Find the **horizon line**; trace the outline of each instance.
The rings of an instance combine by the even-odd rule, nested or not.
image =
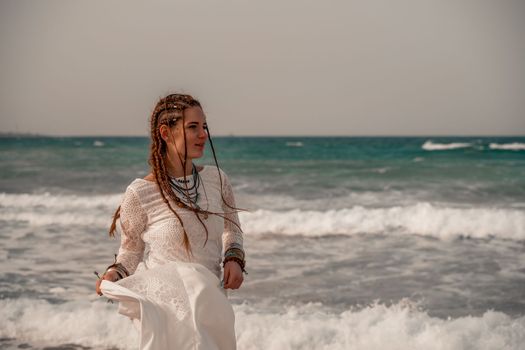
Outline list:
[[[399,137],[418,137],[422,138],[427,137],[510,137],[525,137],[525,134],[470,134],[472,135],[464,134],[374,134],[352,135],[343,135],[339,134],[327,135],[320,134],[286,135],[259,135],[227,134],[217,134],[212,136],[215,138],[219,137],[260,138],[283,138],[287,137],[292,138],[299,138],[303,137],[308,138],[315,138],[332,137],[337,138],[350,137],[359,138],[390,137],[394,138]],[[37,137],[60,138],[143,138],[150,138],[150,135],[98,135],[94,134],[84,135],[77,135],[73,134],[67,135],[45,134],[37,133],[4,132],[0,132],[0,137]]]

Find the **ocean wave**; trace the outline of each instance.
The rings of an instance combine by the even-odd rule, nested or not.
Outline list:
[[[443,150],[449,150],[472,147],[472,143],[448,143],[444,144],[440,143],[433,143],[432,141],[428,140],[421,146],[424,150],[428,151]]]
[[[0,220],[8,222],[23,222],[33,227],[53,225],[66,226],[93,226],[102,228],[108,225],[111,221],[111,216],[118,206],[122,198],[123,194],[107,195],[77,196],[78,195],[59,195],[46,193],[42,194],[12,194],[0,193]]]
[[[409,349],[444,350],[475,349],[480,350],[497,349],[520,350],[525,340],[525,317],[514,319],[503,313],[488,311],[479,317],[463,317],[445,320],[432,317],[410,302],[403,301],[391,306],[376,303],[360,310],[346,310],[340,313],[334,313],[324,310],[322,305],[310,304],[300,307],[287,307],[279,314],[269,313],[243,305],[236,308],[238,348],[247,350],[270,349],[329,349],[333,350],[352,349],[380,350],[385,349],[396,350]]]
[[[138,342],[138,336],[129,319],[118,314],[115,307],[107,303],[83,301],[72,301],[60,304],[52,304],[44,300],[20,298],[21,299],[6,299],[0,300],[0,338],[14,338],[19,342],[32,343],[34,347],[53,346],[64,344],[76,344],[88,347],[128,349],[136,349]]]
[[[429,236],[444,239],[453,239],[459,237],[486,238],[494,236],[504,239],[525,240],[525,215],[523,211],[510,209],[438,207],[429,203],[418,203],[413,205],[384,208],[368,208],[357,206],[345,209],[322,211],[304,211],[298,209],[280,212],[265,210],[258,210],[251,213],[241,213],[241,220],[245,232],[259,234],[271,233],[276,234],[318,236],[338,234],[350,235],[362,233],[391,234],[415,234]]]
[[[98,214],[94,213],[70,212],[66,213],[44,213],[24,212],[14,213],[12,212],[8,213],[4,212],[0,213],[0,220],[10,222],[23,222],[33,227],[53,225],[66,226],[92,226],[101,228],[111,223],[112,212],[105,211]]]
[[[291,147],[303,147],[304,144],[302,142],[298,141],[288,141],[290,142],[286,142],[286,146]]]
[[[239,349],[251,350],[310,349],[351,349],[355,350],[400,349],[456,350],[468,348],[482,350],[497,349],[518,350],[525,341],[525,317],[513,318],[501,312],[486,311],[483,315],[444,319],[432,317],[409,301],[405,300],[390,306],[376,303],[365,307],[332,312],[321,304],[307,304],[283,307],[280,312],[271,312],[255,305],[243,304],[234,306],[236,317],[236,335]],[[101,302],[73,301],[52,305],[45,300],[23,299],[0,299],[0,338],[12,338],[19,343],[26,342],[38,347],[66,344],[77,344],[87,347],[135,349],[138,341],[138,335],[129,319],[117,313],[117,306]]]
[[[40,194],[14,194],[0,193],[0,207],[17,208],[21,209],[31,207],[38,207],[48,209],[60,210],[73,208],[78,209],[85,209],[107,207],[116,207],[123,198],[123,194],[101,195],[94,195],[90,196],[84,195],[62,195],[46,193]]]
[[[525,143],[521,143],[515,142],[513,143],[500,144],[496,143],[490,143],[489,147],[490,149],[499,150],[513,150],[517,151],[521,150],[525,150]]]
[[[240,218],[245,232],[253,234],[274,234],[320,236],[339,234],[350,235],[363,233],[380,234],[415,234],[447,239],[461,237],[486,238],[494,236],[505,239],[525,240],[525,212],[519,209],[507,208],[486,208],[482,207],[462,208],[433,204],[428,202],[402,203],[387,208],[377,208],[373,202],[375,197],[368,200],[372,205],[354,205],[347,203],[348,207],[327,210],[301,209],[302,202],[283,196],[280,210],[261,209],[240,213]],[[58,195],[0,194],[0,220],[8,223],[21,222],[34,227],[51,225],[68,226],[89,226],[104,228],[111,222],[111,217],[123,195],[73,196]],[[280,202],[279,198],[261,196],[260,201],[267,200],[272,203]],[[315,208],[322,208],[324,204],[321,200]],[[267,208],[276,207],[267,205]]]

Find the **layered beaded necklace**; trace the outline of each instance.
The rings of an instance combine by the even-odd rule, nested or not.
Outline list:
[[[192,170],[192,176],[185,178],[184,177],[178,178],[169,177],[170,186],[179,200],[180,207],[187,207],[196,209],[201,210],[200,206],[197,204],[199,197],[199,189],[201,180],[198,172],[195,165],[193,165]],[[208,216],[205,212],[203,216],[205,220]]]
[[[177,178],[169,177],[169,180],[171,187],[179,199],[184,203],[189,206],[197,207],[198,209],[197,203],[199,195],[198,190],[200,183],[200,177],[196,169],[195,165],[193,165],[192,170],[192,175],[189,177],[183,178],[185,177]]]

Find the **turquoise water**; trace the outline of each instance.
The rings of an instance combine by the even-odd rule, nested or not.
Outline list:
[[[525,159],[524,138],[372,138],[272,137],[224,137],[215,139],[220,165],[247,194],[266,193],[285,194],[301,199],[344,196],[350,193],[400,193],[415,200],[432,200],[462,203],[489,203],[500,206],[519,204],[525,197]],[[0,193],[27,193],[51,191],[74,193],[92,193],[121,192],[133,178],[144,176],[148,171],[147,159],[149,142],[147,138],[119,138],[98,137],[94,138],[0,138],[0,159],[2,163]],[[453,147],[455,143],[465,143],[465,147],[443,150],[427,150],[422,147],[428,142]],[[512,150],[492,149],[490,145],[516,145]],[[209,146],[202,164],[212,164]]]

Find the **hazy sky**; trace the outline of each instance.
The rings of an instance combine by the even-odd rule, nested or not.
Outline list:
[[[61,135],[147,135],[149,116],[157,99],[167,93],[181,91],[193,94],[203,103],[212,132],[217,135],[469,135],[475,134],[525,135],[525,0],[417,0],[309,1],[305,0],[225,1],[46,1],[0,0],[0,130]]]

